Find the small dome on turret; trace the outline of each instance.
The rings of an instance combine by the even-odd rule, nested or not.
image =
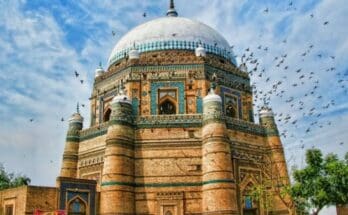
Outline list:
[[[273,113],[272,109],[266,106],[263,106],[259,112],[259,116],[262,118],[263,117],[274,117],[274,113]]]
[[[248,72],[248,69],[245,63],[242,63],[239,67],[239,69],[243,72]]]
[[[201,43],[200,43],[196,49],[195,48],[195,53],[197,57],[205,57],[206,55],[206,51]]]
[[[101,62],[99,66],[95,71],[95,78],[96,78],[104,74],[105,71],[104,70],[102,67]]]
[[[125,103],[132,104],[132,102],[128,96],[126,95],[125,94],[123,90],[121,90],[119,94],[113,98],[112,102],[111,103],[111,104],[120,103]]]
[[[81,113],[74,113],[69,119],[69,123],[83,123],[84,118],[79,114]]]
[[[203,104],[205,103],[215,101],[213,102],[218,102],[222,103],[222,100],[220,96],[216,94],[213,88],[211,88],[208,94],[208,95],[203,98]]]
[[[129,52],[129,59],[132,60],[139,59],[140,57],[140,53],[139,52],[135,47],[135,45]]]

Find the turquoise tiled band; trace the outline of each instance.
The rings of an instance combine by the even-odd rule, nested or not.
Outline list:
[[[183,50],[193,50],[193,51],[197,48],[200,43],[199,42],[185,41],[179,41],[171,40],[169,41],[159,41],[140,44],[135,45],[135,48],[141,53],[153,51],[168,50],[174,49]],[[207,53],[210,53],[218,55],[223,57],[229,60],[234,64],[237,65],[237,63],[231,52],[213,45],[202,43],[202,45],[205,49]],[[125,57],[133,47],[129,47],[118,52],[113,56],[111,57],[109,61],[109,65],[111,65],[117,61]]]

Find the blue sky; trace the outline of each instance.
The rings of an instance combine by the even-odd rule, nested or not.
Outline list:
[[[21,172],[32,178],[33,184],[46,185],[54,185],[59,170],[67,125],[67,121],[61,122],[61,118],[67,119],[74,112],[77,101],[87,105],[81,110],[85,118],[85,128],[89,123],[89,98],[93,83],[94,71],[100,62],[106,67],[108,57],[117,41],[129,30],[142,23],[164,15],[168,6],[168,0],[127,0],[107,0],[103,1],[91,0],[72,1],[64,0],[1,0],[0,6],[0,160],[9,171]],[[273,84],[281,81],[278,92],[284,90],[282,97],[271,94],[270,103],[277,116],[278,128],[287,135],[282,138],[289,166],[295,165],[303,166],[303,154],[305,150],[314,146],[322,149],[324,153],[334,152],[342,156],[348,150],[348,101],[348,28],[348,4],[343,0],[293,0],[292,6],[288,5],[291,1],[261,0],[192,0],[189,5],[186,0],[176,0],[176,6],[180,16],[184,16],[206,23],[220,32],[234,47],[234,51],[240,63],[242,54],[251,54],[244,50],[250,48],[259,62],[258,71],[266,69],[261,78],[257,71],[251,76],[251,81],[256,87],[258,94],[271,90]],[[73,75],[74,70],[78,71],[84,81],[83,86]],[[287,55],[282,65],[276,67],[283,55]],[[286,116],[291,116],[290,122],[284,123]],[[249,63],[248,67],[251,71],[256,66]],[[304,74],[303,84],[298,80]],[[147,18],[142,17],[143,12],[147,12]],[[290,98],[294,98],[292,103],[286,103]],[[32,117],[35,122],[28,122]],[[305,132],[310,126],[310,133]],[[329,25],[323,25],[327,20]],[[263,51],[266,46],[269,51]],[[301,68],[301,73],[295,72]],[[256,105],[262,104],[257,100]],[[112,31],[117,32],[114,37]],[[296,124],[290,123],[297,120]]]

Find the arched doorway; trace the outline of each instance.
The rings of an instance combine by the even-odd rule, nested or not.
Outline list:
[[[158,114],[161,115],[172,115],[177,113],[177,90],[175,89],[159,89],[158,96]]]
[[[235,118],[239,118],[238,115],[238,98],[234,96],[230,95],[225,95],[225,115],[228,117]]]
[[[111,110],[109,107],[105,112],[103,118],[103,122],[108,122],[110,119],[111,114]]]
[[[86,205],[81,199],[77,197],[78,198],[76,198],[69,203],[68,211],[68,215],[86,215]]]
[[[169,115],[176,114],[176,108],[174,103],[169,100],[166,100],[160,104],[159,109],[159,114],[162,115]]]
[[[233,104],[230,100],[228,104],[226,104],[226,111],[225,109],[226,115],[227,117],[236,118],[237,118],[237,113],[236,106],[237,105]]]
[[[247,175],[240,185],[240,188],[242,192],[242,205],[243,215],[258,215],[259,213],[259,204],[258,200],[254,199],[252,194],[256,184],[257,184],[257,182],[252,175]]]
[[[166,215],[172,215],[172,212],[168,210],[165,214]]]

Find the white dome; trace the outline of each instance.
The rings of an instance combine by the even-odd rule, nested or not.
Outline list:
[[[242,63],[239,68],[240,70],[244,72],[248,72],[248,69],[246,64],[244,63]]]
[[[263,106],[259,112],[259,115],[261,118],[266,117],[274,117],[274,114],[271,108],[264,106]]]
[[[217,102],[222,103],[222,98],[218,95],[215,93],[214,89],[211,88],[209,91],[208,95],[203,98],[203,104],[210,102]]]
[[[122,90],[121,90],[120,94],[114,97],[111,103],[111,104],[122,103],[127,103],[131,105],[132,103],[132,102],[127,95],[126,96]]]
[[[195,49],[195,53],[197,57],[206,57],[206,52],[202,45],[200,43],[199,46]]]
[[[95,74],[95,78],[99,77],[100,76],[104,73],[104,70],[100,67],[96,69]]]
[[[83,123],[83,117],[78,113],[74,113],[69,119],[69,123]]]
[[[139,59],[140,57],[140,53],[134,48],[130,50],[129,53],[129,59],[132,59],[130,60],[135,59]]]
[[[125,57],[134,46],[140,53],[150,51],[175,49],[190,50],[195,51],[199,44],[201,43],[207,53],[214,53],[232,61],[236,66],[236,61],[233,56],[233,53],[227,41],[216,31],[210,27],[202,23],[181,17],[173,17],[169,16],[150,21],[140,25],[129,32],[124,36],[120,40],[114,48],[109,58],[109,66],[115,62]]]

